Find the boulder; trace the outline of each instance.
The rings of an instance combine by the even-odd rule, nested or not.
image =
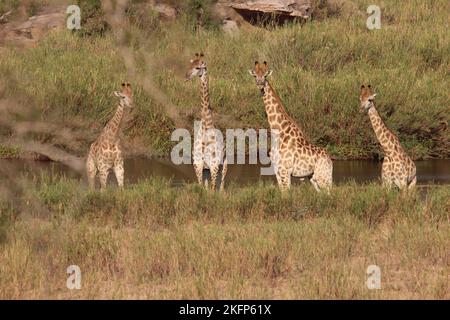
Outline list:
[[[161,18],[167,20],[175,20],[177,16],[177,10],[173,7],[170,5],[163,3],[159,3],[151,5],[152,10],[158,13]]]
[[[66,7],[57,7],[50,10],[43,10],[40,14],[33,16],[22,22],[13,22],[5,24],[0,29],[0,45],[3,43],[9,43],[16,46],[23,47],[32,47],[41,39],[44,34],[53,29],[62,28],[65,26],[66,20]]]
[[[236,21],[231,20],[230,18],[227,18],[223,20],[222,25],[222,29],[226,34],[231,35],[237,35],[239,32],[239,27]]]
[[[9,21],[8,17],[10,16],[13,11],[11,10],[7,12],[0,16],[0,23],[7,23]]]
[[[304,19],[310,19],[312,8],[310,0],[237,0],[235,1],[230,1],[229,6],[235,10],[246,20],[252,22],[260,22],[272,17],[279,22],[283,22],[287,20],[293,20],[297,18]]]

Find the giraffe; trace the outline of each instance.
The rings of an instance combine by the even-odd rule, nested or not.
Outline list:
[[[194,59],[191,59],[188,70],[186,74],[186,82],[198,76],[201,82],[201,128],[194,140],[194,148],[193,152],[194,168],[198,183],[208,188],[208,182],[203,177],[203,169],[209,169],[211,174],[211,189],[216,191],[216,186],[219,181],[217,179],[222,165],[220,188],[222,192],[224,188],[224,181],[227,171],[227,161],[224,155],[224,150],[222,136],[218,136],[212,120],[212,111],[210,107],[209,90],[209,86],[207,70],[207,65],[204,59],[204,55],[196,53]]]
[[[119,98],[119,104],[115,114],[111,120],[109,121],[96,141],[91,144],[86,164],[87,174],[90,189],[95,189],[95,178],[98,172],[99,174],[101,190],[105,190],[107,183],[107,179],[110,168],[114,171],[119,187],[123,187],[124,171],[123,160],[120,140],[119,135],[122,120],[125,108],[132,108],[133,104],[132,91],[129,83],[122,83],[122,92],[116,91],[113,94]]]
[[[385,187],[390,188],[394,185],[400,189],[415,187],[417,181],[416,172],[416,167],[414,163],[401,146],[399,139],[395,136],[393,132],[389,130],[382,120],[376,109],[374,100],[376,95],[369,84],[367,88],[362,84],[360,95],[360,107],[362,112],[367,112],[376,136],[384,152],[385,156],[383,161],[381,174],[382,182]]]
[[[332,161],[326,150],[309,143],[305,135],[298,125],[287,113],[282,103],[267,79],[272,73],[265,60],[261,65],[257,60],[253,70],[249,70],[249,74],[255,77],[257,86],[260,90],[262,95],[269,124],[271,131],[277,133],[278,137],[276,145],[271,151],[270,155],[271,161],[274,166],[276,178],[280,189],[284,191],[290,188],[291,181],[291,177],[308,178],[317,191],[326,190],[324,191],[329,192],[332,185],[332,174],[333,166]]]

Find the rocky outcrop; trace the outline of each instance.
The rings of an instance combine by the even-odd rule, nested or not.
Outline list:
[[[9,18],[8,18],[11,14],[13,11],[11,10],[5,13],[0,16],[0,23],[7,23],[9,20]]]
[[[175,20],[177,16],[177,10],[172,6],[168,4],[162,3],[158,3],[151,5],[151,9],[159,14],[160,17],[165,20]]]
[[[237,0],[235,1],[230,1],[229,6],[235,10],[246,20],[252,22],[263,22],[269,18],[281,22],[298,18],[303,19],[309,19],[311,16],[311,5],[310,0]]]
[[[66,12],[65,14],[66,7],[48,7],[38,14],[40,15],[33,16],[22,22],[11,22],[6,24],[0,25],[0,45],[5,44],[12,44],[21,47],[32,47],[36,45],[37,41],[43,37],[43,35],[51,30],[61,28],[65,26],[66,18]]]

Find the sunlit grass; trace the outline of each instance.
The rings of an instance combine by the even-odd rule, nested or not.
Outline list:
[[[382,30],[368,31],[365,25],[367,1],[348,2],[338,15],[300,25],[289,25],[269,29],[243,27],[238,37],[230,37],[216,29],[205,30],[197,34],[192,32],[187,18],[181,18],[175,23],[160,25],[151,20],[148,26],[131,26],[127,33],[127,40],[136,55],[139,71],[146,72],[164,92],[168,101],[175,104],[183,117],[199,114],[199,83],[185,83],[182,76],[194,52],[203,51],[207,56],[212,104],[217,125],[223,129],[229,127],[232,119],[245,127],[268,127],[261,97],[252,79],[247,72],[255,60],[267,60],[274,71],[271,81],[288,111],[298,122],[313,142],[328,149],[334,158],[376,158],[382,155],[367,116],[358,112],[358,96],[361,83],[371,83],[377,93],[377,107],[387,124],[398,136],[414,159],[450,157],[450,135],[445,128],[449,121],[448,104],[448,79],[450,39],[447,34],[447,1],[391,1],[382,2]],[[36,110],[32,114],[35,118],[60,124],[76,131],[76,146],[47,134],[38,137],[44,141],[55,141],[63,147],[79,155],[85,155],[89,144],[111,116],[116,105],[112,93],[124,79],[130,78],[111,34],[100,37],[81,37],[66,31],[46,37],[37,48],[24,51],[1,49],[0,72],[5,75],[3,97],[16,99]],[[165,115],[165,106],[158,103],[137,83],[133,83],[135,90],[135,109],[125,127],[129,152],[168,155],[172,144],[169,138],[175,124]],[[150,65],[143,62],[145,57],[149,58]]]
[[[245,187],[231,187],[223,194],[207,192],[194,184],[174,189],[167,180],[151,179],[122,189],[111,188],[104,192],[89,192],[82,181],[55,176],[43,175],[26,184],[18,199],[3,199],[0,223],[0,297],[5,298],[296,298],[429,298],[448,299],[449,196],[450,188],[445,186],[420,189],[407,193],[383,190],[378,184],[358,185],[350,183],[334,188],[331,195],[317,194],[309,184],[299,185],[283,196],[273,184],[261,184]],[[82,269],[82,289],[74,292],[66,288],[66,268],[74,263]],[[382,273],[382,290],[368,290],[366,286],[366,268],[373,264],[380,266]],[[13,200],[21,206],[7,205]]]

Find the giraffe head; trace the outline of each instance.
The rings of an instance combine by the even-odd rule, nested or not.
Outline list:
[[[374,106],[374,102],[376,94],[373,91],[370,84],[366,87],[363,85],[361,86],[360,101],[360,108],[362,112],[367,111],[372,107]]]
[[[133,100],[131,87],[130,83],[126,82],[128,83],[122,83],[122,91],[115,91],[113,94],[119,98],[119,103],[124,107],[132,108],[133,106]]]
[[[257,61],[255,61],[255,66],[253,70],[249,70],[250,76],[251,74],[254,78],[255,76],[256,84],[259,89],[263,90],[264,86],[265,85],[267,80],[266,78],[272,74],[272,70],[270,69],[269,68],[267,63],[265,60],[262,65]]]
[[[205,61],[204,60],[204,54],[202,53],[195,53],[195,57],[194,58],[190,60],[189,68],[187,72],[186,73],[186,81],[190,80],[197,76],[201,77],[206,71],[207,66]]]

